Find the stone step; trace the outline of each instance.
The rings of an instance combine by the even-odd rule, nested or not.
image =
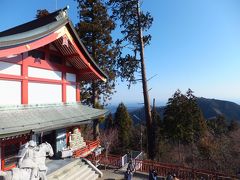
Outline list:
[[[83,162],[81,160],[77,159],[72,162],[68,164],[63,167],[62,167],[57,170],[53,172],[47,176],[49,180],[53,179],[57,179],[54,177],[56,177],[60,174],[69,172],[68,171],[68,170],[76,166],[83,164]]]
[[[90,165],[86,164],[85,162],[80,159],[76,159],[76,160],[70,163],[63,167],[60,167],[59,169],[52,173],[47,176],[48,180],[94,180],[98,179],[99,175],[95,173],[95,172]]]
[[[91,169],[86,165],[86,169],[84,171],[78,172],[75,173],[69,176],[68,175],[68,180],[83,180],[87,179],[90,173],[91,173]]]
[[[70,178],[73,174],[77,174],[82,173],[87,170],[87,166],[85,165],[83,165],[79,166],[81,165],[77,165],[71,168],[72,169],[67,169],[67,172],[64,172],[58,175],[58,179],[61,180],[65,180]]]
[[[91,176],[90,174],[86,180],[94,180],[98,179],[99,175],[97,174],[93,171],[92,170]]]

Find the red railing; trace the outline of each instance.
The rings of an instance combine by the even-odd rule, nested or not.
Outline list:
[[[92,151],[100,145],[100,141],[98,140],[94,141],[86,141],[86,146],[80,149],[75,150],[73,153],[73,157],[85,157],[92,153]]]
[[[138,167],[137,171],[144,172],[148,172],[153,169],[157,171],[158,175],[163,176],[167,176],[168,173],[174,173],[181,179],[187,179],[185,180],[192,179],[202,179],[200,178],[211,180],[219,179],[224,180],[230,180],[237,179],[237,177],[235,176],[227,175],[222,173],[209,171],[208,170],[196,169],[189,168],[182,166],[169,164],[152,161],[146,160],[135,160],[135,167]]]
[[[86,158],[92,162],[92,163],[96,165],[96,164],[105,166],[115,168],[121,168],[122,166],[122,158],[123,157],[119,156],[112,155],[110,154],[106,156],[103,152],[103,154],[101,154],[96,157],[92,155],[93,156],[89,156]]]
[[[100,144],[100,140],[95,140],[97,141],[86,141],[86,144],[90,150],[91,149],[98,147]]]

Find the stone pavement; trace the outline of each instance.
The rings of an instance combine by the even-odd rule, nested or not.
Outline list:
[[[102,173],[103,173],[103,177],[101,178],[98,179],[100,180],[123,180],[124,178],[124,171],[110,169],[104,170],[101,169]],[[132,180],[148,180],[148,175],[144,173],[134,173]]]

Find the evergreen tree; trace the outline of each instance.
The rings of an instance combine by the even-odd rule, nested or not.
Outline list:
[[[199,138],[203,136],[203,135],[207,129],[207,126],[206,121],[197,103],[197,98],[193,95],[193,91],[190,89],[189,88],[185,95],[187,99],[187,101],[185,109],[185,114],[187,111],[188,120],[190,124],[191,122],[192,127],[190,127],[190,128],[191,142],[195,142],[199,140]]]
[[[41,10],[37,10],[36,18],[39,18],[44,17],[48,15],[49,15],[49,14],[48,10],[44,9],[39,9]]]
[[[153,158],[155,158],[157,153],[158,153],[159,143],[161,136],[160,138],[161,133],[160,135],[161,129],[160,131],[161,125],[161,118],[155,107],[155,105],[154,105],[151,112],[152,116],[152,132],[153,136],[152,134],[153,140],[152,138],[153,144],[153,149],[154,155],[153,153]]]
[[[79,22],[76,26],[77,31],[81,39],[88,51],[91,55],[95,61],[100,67],[108,76],[107,82],[95,81],[90,84],[84,85],[82,92],[82,96],[84,103],[89,104],[95,105],[101,97],[105,100],[109,100],[114,91],[116,78],[117,74],[117,59],[116,61],[117,50],[113,42],[111,33],[115,28],[115,24],[113,20],[109,17],[106,5],[104,4],[103,0],[76,0],[78,4]]]
[[[103,0],[76,0],[78,5],[79,22],[76,26],[77,31],[80,37],[88,51],[96,62],[100,67],[108,76],[107,82],[98,81],[94,81],[90,83],[84,83],[81,92],[81,96],[84,103],[91,105],[96,108],[96,104],[99,104],[99,99],[102,98],[104,102],[107,100],[109,100],[114,92],[117,74],[117,63],[116,56],[118,52],[114,45],[111,34],[115,28],[115,24],[113,20],[109,17],[106,5],[105,5]],[[99,122],[96,118],[94,121],[94,137],[98,138],[99,130]]]
[[[119,145],[119,149],[121,152],[125,152],[129,149],[130,141],[131,143],[132,120],[127,110],[127,109],[123,103],[120,103],[116,111],[115,116],[115,120],[114,118],[116,129],[117,127],[118,133]]]
[[[112,113],[110,113],[105,120],[104,127],[105,131],[106,130],[110,129],[114,127],[114,123],[112,115]]]
[[[204,133],[206,129],[206,123],[200,110],[196,102],[196,98],[193,94],[193,93],[189,88],[186,95],[183,95],[180,90],[178,90],[174,93],[173,97],[169,99],[164,113],[164,120],[165,132],[168,137],[175,142],[188,143],[197,141]]]
[[[143,35],[143,32],[145,32],[152,26],[153,19],[149,12],[145,13],[141,12],[139,2],[138,0],[109,0],[109,3],[112,7],[113,16],[116,20],[120,20],[120,26],[122,29],[123,38],[119,39],[117,42],[118,45],[122,47],[129,47],[131,50],[126,55],[120,54],[119,60],[119,64],[132,67],[130,70],[133,72],[135,72],[140,68],[142,84],[143,88],[143,92],[145,111],[145,117],[147,126],[148,148],[148,152],[149,158],[153,159],[154,152],[153,151],[153,144],[152,140],[153,136],[152,131],[152,122],[150,105],[148,91],[146,73],[145,63],[144,56],[144,47],[150,43],[151,35]],[[134,76],[129,76],[129,73],[121,72],[123,78],[127,74],[127,77],[130,82],[130,84],[135,81]]]
[[[218,116],[214,119],[212,119],[207,122],[207,124],[209,128],[213,134],[218,136],[226,134],[228,131],[228,125],[226,120],[224,116],[220,115]]]

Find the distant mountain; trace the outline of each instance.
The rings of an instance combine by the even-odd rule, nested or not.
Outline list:
[[[228,120],[236,120],[240,121],[240,105],[237,104],[229,101],[226,101],[214,99],[199,98],[198,97],[197,102],[199,106],[202,111],[205,118],[208,119],[215,117],[218,115],[222,115]]]
[[[141,108],[142,105],[135,105],[138,103],[128,103],[124,105],[127,107],[129,113],[130,113],[136,110]],[[108,105],[106,108],[113,114],[116,112],[118,105]]]
[[[239,121],[240,123],[240,105],[237,104],[229,101],[220,100],[214,99],[201,98],[203,97],[199,98],[197,98],[197,102],[199,106],[202,111],[204,116],[206,119],[210,119],[215,117],[219,115],[223,115],[228,121],[235,120]],[[141,121],[138,119],[144,119],[144,109],[142,108],[140,108],[130,113],[134,121],[135,122]],[[163,117],[164,109],[164,107],[157,107],[157,110],[161,117]]]

